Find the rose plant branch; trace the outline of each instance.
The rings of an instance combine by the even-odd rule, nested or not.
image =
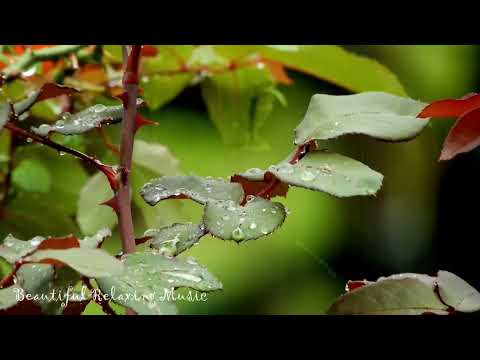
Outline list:
[[[71,54],[75,53],[88,45],[60,45],[33,51],[27,48],[25,52],[14,62],[2,70],[0,78],[0,84],[14,80],[20,76],[21,72],[27,69],[38,62],[55,59]]]
[[[113,167],[106,165],[97,159],[74,149],[65,146],[55,142],[46,137],[41,136],[17,126],[10,120],[5,126],[5,128],[11,131],[14,135],[40,143],[56,150],[62,153],[66,153],[74,156],[104,173],[108,180],[112,189],[116,189],[118,187],[117,172]]]
[[[138,75],[141,47],[141,45],[133,45],[127,58],[123,80],[124,92],[121,98],[123,102],[124,110],[121,134],[120,157],[120,162],[121,174],[119,180],[119,186],[115,194],[117,204],[120,234],[122,242],[123,252],[127,254],[135,251],[135,239],[131,209],[131,192],[129,179],[129,175],[132,166],[133,146],[136,127],[136,119],[137,115],[136,102],[138,94]]]

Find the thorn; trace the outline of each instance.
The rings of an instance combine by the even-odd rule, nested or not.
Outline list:
[[[113,191],[117,191],[119,187],[118,175],[118,171],[113,168],[113,167],[102,164],[99,167],[106,177]]]
[[[135,120],[135,130],[133,131],[136,131],[143,126],[148,125],[158,125],[158,123],[144,118],[144,117],[139,114],[137,114]]]
[[[119,213],[119,209],[118,202],[116,196],[115,196],[110,199],[104,202],[100,203],[100,205],[105,205],[111,207],[118,215]]]

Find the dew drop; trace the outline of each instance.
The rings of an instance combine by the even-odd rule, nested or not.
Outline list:
[[[263,174],[263,171],[261,169],[257,168],[250,168],[252,169],[248,169],[246,172],[247,175],[258,175]]]
[[[59,153],[60,156],[64,156],[65,154],[65,152],[61,151]]]
[[[232,234],[232,238],[235,240],[239,241],[244,239],[244,234],[242,230],[238,227],[237,228],[233,230]]]
[[[253,230],[254,229],[258,226],[257,225],[256,223],[250,223],[252,224],[248,227]]]
[[[315,174],[314,174],[310,171],[306,169],[305,169],[301,176],[301,180],[306,181],[311,181],[315,179]]]

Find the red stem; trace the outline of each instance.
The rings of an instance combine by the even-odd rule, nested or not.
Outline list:
[[[141,50],[141,45],[133,45],[127,60],[123,81],[125,92],[123,98],[124,111],[122,125],[120,152],[120,165],[122,170],[119,187],[116,196],[118,208],[118,213],[120,234],[122,242],[123,252],[124,254],[135,252],[135,240],[131,209],[131,195],[129,179],[129,174],[131,170],[132,159],[135,130],[135,120],[137,113],[136,102],[138,94],[138,75],[139,61]]]
[[[27,139],[31,139],[36,142],[43,144],[52,148],[60,152],[67,153],[76,157],[80,159],[84,162],[93,166],[106,175],[109,182],[113,189],[117,187],[116,172],[113,168],[109,166],[104,164],[97,159],[88,155],[55,142],[46,137],[43,137],[16,126],[13,122],[8,122],[5,126],[5,128],[10,130],[14,135]]]
[[[117,315],[113,309],[111,307],[108,300],[107,300],[103,297],[94,296],[92,298],[102,309],[106,314],[113,315]],[[92,296],[96,292],[98,292],[98,290],[94,288],[91,284],[89,279],[83,276],[82,281],[85,285],[92,293]]]

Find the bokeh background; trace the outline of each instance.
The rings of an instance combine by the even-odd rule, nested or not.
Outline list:
[[[418,138],[407,143],[389,144],[361,137],[348,137],[334,143],[334,147],[385,174],[384,184],[377,197],[337,199],[325,194],[292,188],[287,199],[281,199],[291,212],[282,228],[271,236],[239,245],[208,237],[187,253],[204,265],[224,283],[224,291],[208,295],[208,302],[179,303],[179,311],[184,314],[323,314],[336,297],[343,292],[348,279],[369,279],[400,272],[418,272],[434,275],[439,269],[454,272],[480,290],[480,277],[476,268],[479,245],[477,204],[480,198],[480,150],[461,156],[447,164],[437,162],[443,140],[447,134],[452,120],[433,120]],[[145,114],[159,123],[158,127],[144,127],[138,134],[138,139],[165,144],[178,159],[182,172],[225,177],[251,167],[266,167],[284,158],[293,148],[293,130],[302,118],[312,95],[318,93],[345,94],[343,90],[311,77],[289,70],[288,74],[294,81],[293,85],[279,87],[289,103],[286,108],[276,104],[262,135],[269,146],[264,148],[238,148],[225,145],[209,118],[198,88],[190,88],[160,110]],[[394,72],[411,97],[427,102],[438,98],[457,97],[479,89],[480,51],[478,46],[428,45],[400,46],[345,46],[350,50],[376,59]],[[179,213],[171,217],[173,221],[196,221],[201,215],[201,207],[183,200]],[[98,307],[91,305],[86,313],[99,313]],[[114,250],[118,245],[112,240],[108,245]]]

